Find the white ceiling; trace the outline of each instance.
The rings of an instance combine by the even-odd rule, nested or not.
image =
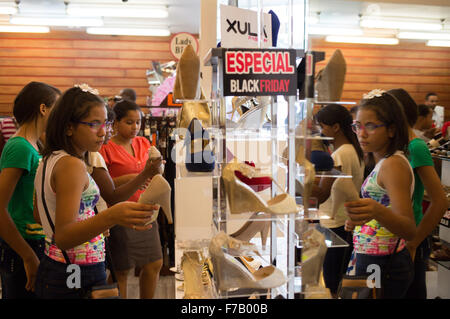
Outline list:
[[[450,0],[423,0],[422,3],[444,3],[449,2],[448,6],[415,5],[390,3],[373,1],[341,0],[310,0],[309,5],[310,13],[314,14],[320,11],[320,23],[340,25],[358,25],[358,14],[397,17],[411,17],[433,19],[444,19],[448,21],[446,29],[450,30]],[[169,15],[168,19],[146,19],[138,18],[128,19],[104,18],[105,25],[119,24],[123,26],[168,26],[171,33],[184,32],[198,33],[200,25],[200,0],[129,0],[124,4],[151,4],[168,6]],[[65,2],[76,3],[87,3],[91,4],[98,3],[111,3],[120,4],[123,0],[21,0],[19,6],[21,14],[34,14],[38,15],[65,14]],[[263,5],[268,6],[276,6],[289,3],[287,0],[264,0]],[[239,0],[239,5],[248,6],[257,6],[258,0]],[[9,16],[0,15],[0,23],[9,24]],[[393,2],[411,2],[411,0],[389,0]],[[303,3],[303,0],[294,0],[294,3]],[[0,0],[0,2],[6,2],[12,0]],[[229,2],[219,0],[217,2]],[[414,0],[415,4],[420,0]]]
[[[124,5],[130,4],[161,5],[168,6],[169,16],[167,19],[150,19],[136,18],[130,19],[104,18],[105,26],[115,24],[119,24],[125,26],[168,26],[171,33],[184,32],[199,33],[200,9],[200,0],[127,0]],[[65,15],[65,2],[74,3],[105,4],[109,3],[118,4],[124,3],[122,0],[21,0],[19,7],[21,14],[45,15],[58,14]],[[3,23],[8,23],[9,17],[5,15],[0,15],[0,21]],[[0,0],[0,2],[11,2],[11,0]]]

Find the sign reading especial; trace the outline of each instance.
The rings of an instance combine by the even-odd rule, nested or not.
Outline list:
[[[296,95],[297,83],[296,62],[296,54],[295,50],[285,49],[227,49],[223,58],[224,68],[224,96],[251,96],[274,95]]]

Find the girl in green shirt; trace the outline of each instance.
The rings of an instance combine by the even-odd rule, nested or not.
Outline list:
[[[0,274],[2,286],[2,299],[34,298],[34,282],[40,259],[44,252],[44,235],[41,225],[36,222],[33,216],[33,200],[35,172],[39,162],[39,139],[44,132],[48,116],[51,108],[60,95],[60,90],[50,85],[39,82],[29,82],[17,95],[14,102],[13,113],[19,125],[18,131],[8,141],[3,150],[0,161]]]

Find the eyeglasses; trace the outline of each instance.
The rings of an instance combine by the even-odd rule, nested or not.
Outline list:
[[[354,122],[351,126],[354,133],[357,133],[363,129],[364,129],[365,132],[370,133],[368,134],[374,133],[375,130],[380,127],[386,126],[386,124],[380,124],[368,123],[365,125],[362,124],[358,122]]]
[[[109,129],[111,128],[113,122],[107,121],[103,123],[94,122],[90,122],[78,121],[76,122],[82,124],[87,125],[93,130],[97,132],[102,128]]]

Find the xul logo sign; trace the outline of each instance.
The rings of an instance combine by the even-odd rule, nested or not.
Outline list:
[[[247,35],[256,37],[258,33],[252,32],[251,27],[251,23],[249,22],[242,22],[241,24],[241,21],[235,20],[232,22],[228,19],[226,19],[226,20],[228,24],[227,32],[234,31],[235,34],[239,33],[243,35]],[[264,37],[268,38],[264,25],[263,29]]]

